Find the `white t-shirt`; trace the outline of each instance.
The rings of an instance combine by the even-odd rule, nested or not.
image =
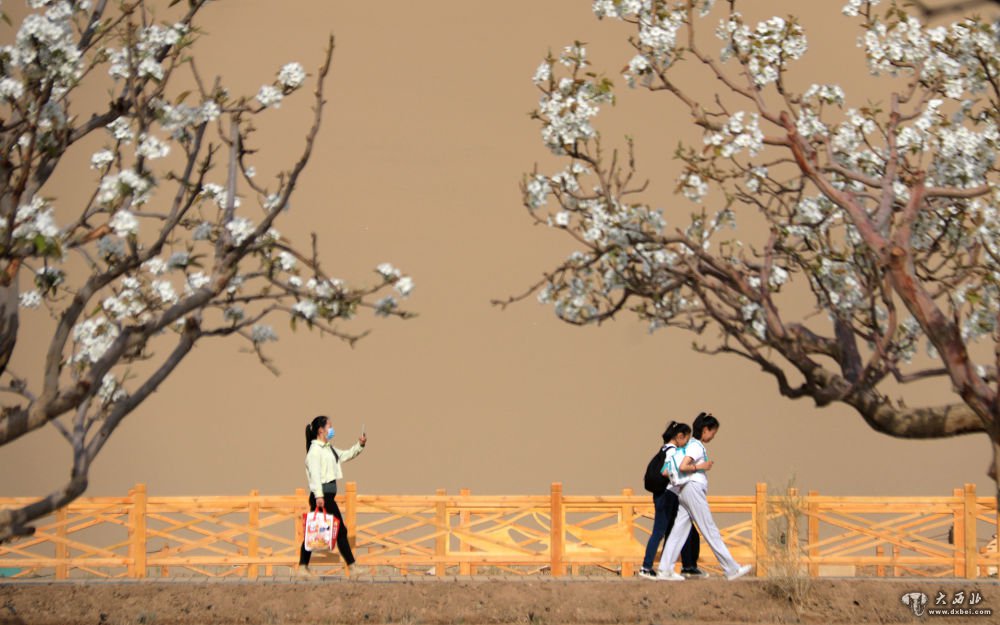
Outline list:
[[[708,460],[708,456],[707,451],[703,443],[697,439],[692,438],[682,450],[685,456],[692,458],[695,464],[701,463]],[[707,473],[703,470],[699,470],[691,475],[690,481],[708,485]]]

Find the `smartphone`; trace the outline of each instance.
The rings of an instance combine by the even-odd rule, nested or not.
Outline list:
[[[361,436],[364,437],[365,435],[365,424],[362,424],[362,429]]]

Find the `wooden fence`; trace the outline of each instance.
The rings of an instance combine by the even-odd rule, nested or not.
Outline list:
[[[471,495],[467,489],[454,496],[440,490],[430,496],[361,495],[350,481],[338,498],[358,561],[353,574],[404,575],[546,574],[556,576],[584,574],[633,575],[641,563],[653,516],[651,497],[627,489],[615,496],[564,496],[561,484],[554,483],[548,496]],[[0,574],[13,579],[42,578],[249,577],[286,575],[297,563],[307,496],[304,490],[288,496],[260,496],[256,490],[246,496],[152,497],[140,483],[125,498],[85,497],[38,523],[35,535],[0,545]],[[942,497],[835,497],[790,490],[769,495],[766,484],[758,484],[753,496],[713,496],[708,499],[723,536],[738,562],[756,564],[756,575],[976,577],[997,574],[998,554],[985,548],[1000,526],[995,497],[977,497],[973,484]],[[337,555],[325,554],[313,558],[314,568],[350,575]],[[720,573],[709,549],[703,549],[702,568]],[[0,497],[0,507],[22,506],[30,499]]]

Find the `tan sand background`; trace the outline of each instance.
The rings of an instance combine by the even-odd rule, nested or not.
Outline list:
[[[538,100],[530,78],[545,53],[577,40],[587,42],[596,66],[617,80],[620,102],[597,119],[609,142],[635,135],[642,173],[653,180],[647,197],[677,224],[693,207],[671,194],[678,167],[669,157],[680,138],[697,141],[683,112],[667,96],[628,91],[617,72],[631,56],[622,25],[595,20],[588,0],[450,0],[359,2],[316,0],[229,0],[211,4],[199,22],[208,34],[198,45],[199,69],[207,76],[222,74],[231,91],[253,95],[285,63],[296,59],[314,72],[328,32],[337,35],[327,114],[316,151],[291,210],[279,228],[304,244],[310,231],[319,233],[326,270],[357,283],[371,279],[374,265],[389,260],[416,278],[416,290],[408,305],[421,316],[408,322],[361,317],[351,329],[374,331],[355,348],[276,323],[282,339],[270,351],[283,375],[276,378],[231,342],[202,343],[172,378],[119,429],[93,468],[89,495],[123,494],[134,482],[146,482],[152,494],[286,493],[303,486],[304,424],[318,412],[334,417],[338,446],[347,447],[366,423],[370,448],[345,470],[362,492],[419,493],[468,487],[479,493],[543,493],[552,481],[562,481],[569,493],[612,493],[626,486],[641,490],[641,474],[667,420],[711,409],[724,424],[710,450],[716,460],[711,487],[716,494],[749,494],[757,480],[783,486],[793,475],[798,486],[831,494],[945,494],[969,480],[988,493],[988,444],[983,436],[939,441],[899,441],[873,432],[847,407],[817,408],[780,398],[771,378],[734,358],[701,356],[690,351],[692,335],[671,331],[649,335],[644,325],[626,316],[601,328],[571,328],[532,299],[501,312],[489,300],[520,292],[571,250],[560,233],[532,227],[520,203],[518,180],[536,161],[549,173],[556,171],[528,114]],[[743,2],[752,20],[794,12],[803,17],[811,47],[793,83],[841,81],[854,105],[887,97],[856,77],[864,72],[862,52],[854,47],[857,23],[839,15],[845,0]],[[38,495],[64,483],[70,449],[51,428],[0,449],[0,495]],[[296,156],[309,120],[304,93],[262,119],[258,141],[268,147],[257,168],[263,178]],[[37,381],[46,324],[26,316],[13,367]],[[61,199],[92,187],[92,172],[81,166],[90,150],[76,154],[45,192]],[[953,401],[946,384],[906,389],[910,405]],[[20,2],[3,3],[14,18],[23,13]],[[15,31],[4,27],[0,39],[9,44]]]

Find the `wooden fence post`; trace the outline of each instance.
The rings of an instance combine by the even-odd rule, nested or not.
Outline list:
[[[435,555],[438,561],[435,565],[435,574],[439,577],[446,575],[446,563],[443,561],[447,554],[447,547],[450,536],[450,531],[447,507],[447,503],[444,498],[446,495],[446,489],[437,489],[436,494],[439,498],[436,504],[436,523],[439,534],[436,538],[435,543]]]
[[[345,515],[344,520],[347,527],[348,539],[353,551],[357,545],[357,532],[356,528],[357,514],[357,483],[352,481],[346,483],[345,502]]]
[[[559,481],[551,484],[550,499],[550,575],[555,576],[565,576],[564,550],[564,508],[562,494],[562,485]]]
[[[132,577],[141,578],[146,578],[146,527],[147,497],[146,484],[139,483],[134,486],[133,493],[132,539],[131,544],[133,566]]]
[[[886,569],[884,563],[880,561],[876,566],[876,577],[885,577]],[[875,554],[877,558],[884,558],[885,554],[885,550],[884,546],[881,545],[877,546],[876,545]]]
[[[801,573],[801,551],[799,541],[798,520],[798,516],[801,511],[798,489],[790,486],[787,490],[787,499],[789,506],[786,512],[786,535],[785,540],[789,563],[797,568],[793,574],[797,576]]]
[[[757,569],[756,576],[765,577],[767,569],[768,521],[768,495],[766,483],[758,482],[756,486],[756,494],[754,514],[754,526],[753,533],[754,551]]]
[[[67,561],[69,558],[69,549],[65,542],[67,535],[68,512],[65,506],[56,510],[56,516],[57,526],[56,530],[57,540],[55,547],[55,558],[61,562],[56,567],[56,579],[67,579],[69,569]]]
[[[953,573],[955,577],[963,577],[965,572],[964,559],[965,532],[964,503],[964,490],[957,488],[953,490],[953,496],[956,500],[953,510],[953,530],[952,534],[954,559]]]
[[[818,520],[819,507],[815,499],[818,495],[818,491],[813,490],[808,493],[809,500],[807,505],[808,515],[808,535],[807,540],[809,560],[809,568],[808,572],[810,577],[818,577],[819,573],[819,565],[816,559],[820,553],[817,545],[819,541],[819,518]]]
[[[462,498],[462,504],[460,507],[460,527],[463,532],[470,532],[471,515],[466,506],[467,502],[465,498],[469,497],[471,493],[469,488],[464,488],[459,491]],[[472,564],[464,561],[459,564],[459,570],[460,574],[465,576],[472,575]],[[460,552],[465,553],[473,551],[471,545],[460,539],[459,546]]]
[[[253,559],[257,558],[259,554],[258,547],[259,545],[257,531],[259,528],[259,514],[260,506],[258,498],[259,494],[259,490],[255,489],[250,491],[250,498],[248,509],[248,557]],[[247,568],[247,578],[255,581],[258,577],[258,563],[251,563]]]
[[[628,503],[623,503],[621,511],[621,518],[626,529],[627,536],[632,537],[634,530],[634,517],[635,513],[634,506]],[[625,556],[623,553],[621,565],[621,577],[625,578],[634,576],[634,566],[632,562],[625,560]],[[632,488],[624,488],[621,494],[625,497],[629,497],[633,496],[634,492]]]
[[[975,483],[966,483],[964,489],[964,519],[965,533],[964,552],[965,568],[964,577],[968,579],[976,579],[978,570],[977,529],[977,508],[976,487]]]
[[[294,491],[297,502],[293,507],[293,522],[295,530],[295,538],[296,544],[301,545],[304,543],[304,525],[302,519],[302,513],[308,511],[308,495],[306,490],[302,488],[298,488]],[[296,557],[295,563],[291,568],[298,568],[298,560]]]

